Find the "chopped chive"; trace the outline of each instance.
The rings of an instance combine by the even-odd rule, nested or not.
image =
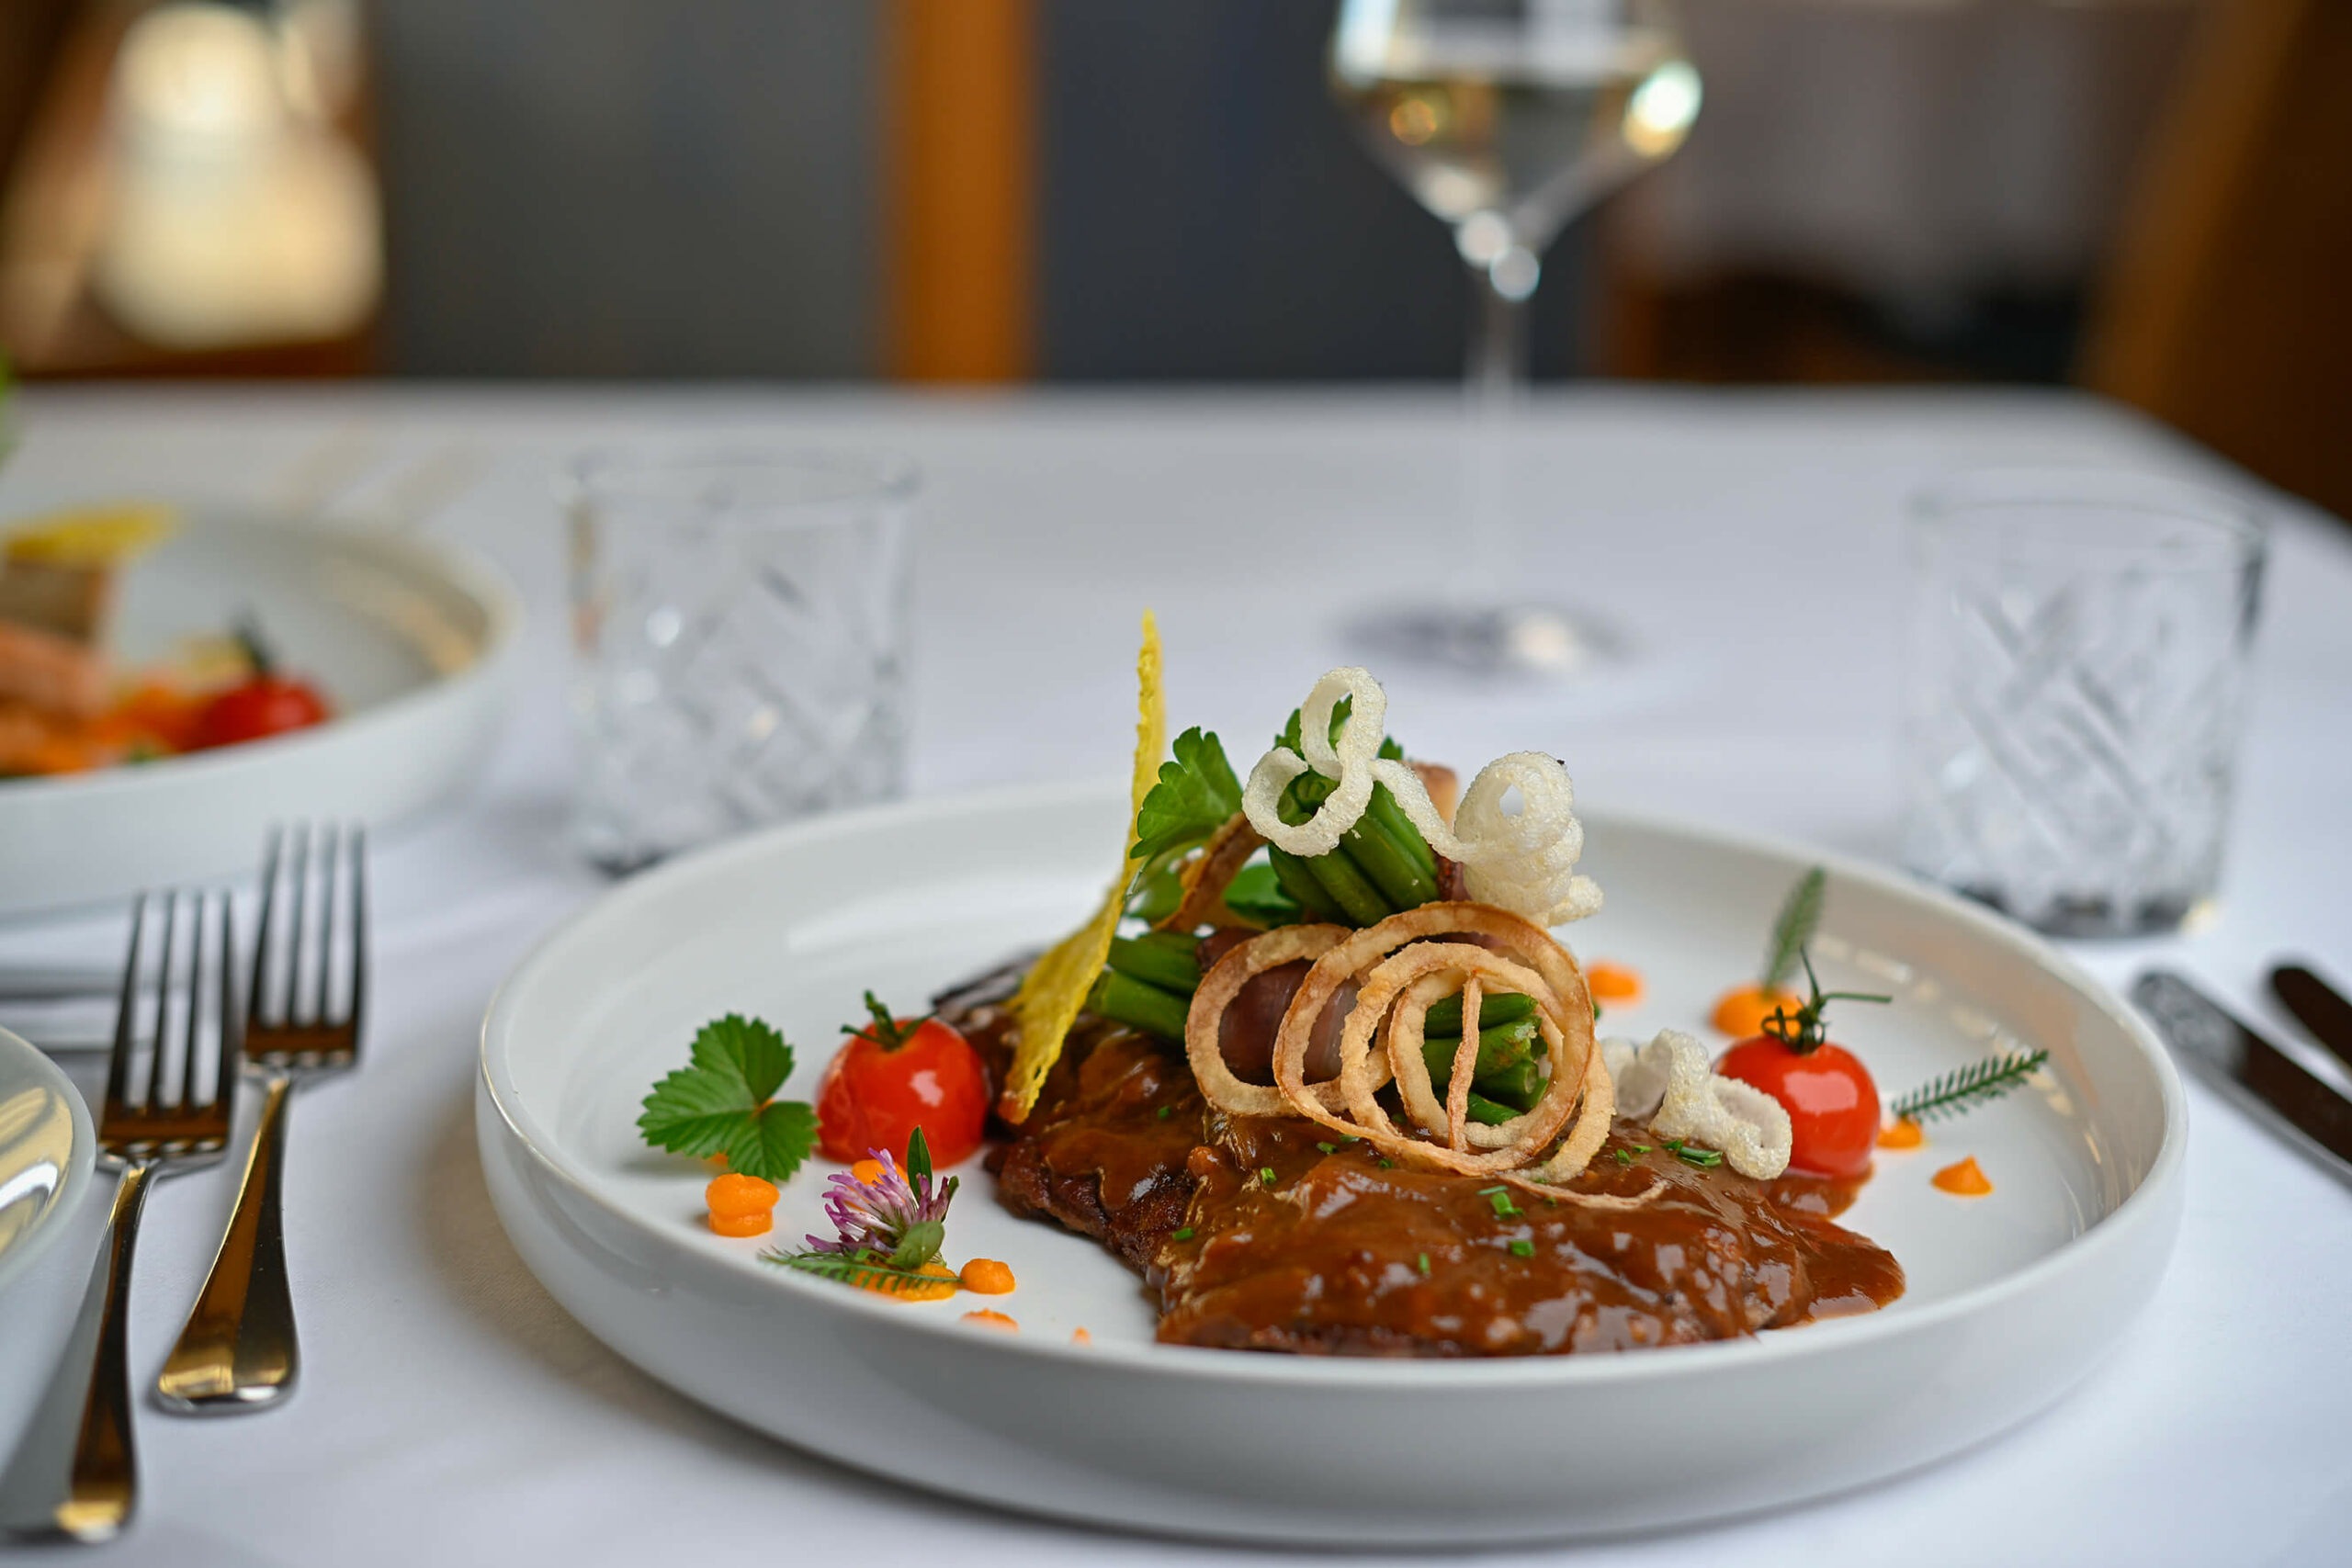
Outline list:
[[[1378,1162],[1380,1168],[1384,1169],[1393,1168],[1393,1162],[1385,1157],[1381,1157]]]
[[[1484,1189],[1477,1190],[1479,1195],[1488,1195],[1507,1192],[1510,1189],[1502,1183]]]
[[[1173,1105],[1163,1105],[1157,1110],[1157,1118],[1160,1120],[1166,1120],[1172,1114]]]
[[[1418,1266],[1419,1273],[1425,1277],[1429,1276],[1431,1271],[1430,1261],[1428,1254],[1424,1252],[1418,1255]]]
[[[1194,1237],[1195,1232],[1193,1227],[1186,1226],[1178,1229],[1171,1233],[1171,1239],[1179,1242],[1187,1241]]]
[[[1630,1167],[1634,1160],[1634,1156],[1626,1148],[1621,1147],[1613,1152],[1615,1159],[1623,1167]]]
[[[1530,1239],[1521,1238],[1512,1240],[1509,1245],[1509,1250],[1515,1256],[1522,1258],[1533,1257],[1535,1250],[1534,1244]]]
[[[1263,1184],[1270,1187],[1275,1184],[1277,1178],[1275,1170],[1272,1168],[1261,1168],[1259,1174]]]
[[[1652,1145],[1631,1145],[1633,1153],[1637,1156],[1651,1152]]]
[[[1316,1145],[1320,1152],[1327,1155],[1336,1153],[1338,1145],[1333,1143],[1326,1141],[1319,1141]]]
[[[1520,1212],[1506,1190],[1501,1189],[1494,1189],[1489,1199],[1490,1205],[1497,1216],[1507,1217],[1514,1215]]]

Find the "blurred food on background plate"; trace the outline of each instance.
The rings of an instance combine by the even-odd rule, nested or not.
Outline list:
[[[332,715],[327,702],[309,682],[280,672],[259,625],[248,617],[216,633],[183,638],[165,660],[120,669],[108,652],[110,622],[122,579],[141,557],[176,531],[177,514],[166,505],[122,504],[57,512],[0,530],[0,777],[77,773],[261,739],[319,724]]]

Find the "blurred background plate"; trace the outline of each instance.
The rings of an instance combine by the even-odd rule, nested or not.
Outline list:
[[[87,1191],[96,1151],[95,1129],[85,1103],[62,1070],[20,1037],[0,1028],[0,1292],[33,1263],[64,1228]]]
[[[163,658],[185,637],[219,635],[245,615],[258,619],[284,666],[318,684],[336,716],[313,730],[159,761],[69,776],[0,781],[0,916],[118,897],[144,887],[214,876],[251,863],[269,823],[300,817],[391,822],[449,796],[477,775],[498,727],[521,613],[513,591],[495,569],[467,550],[408,536],[266,522],[223,513],[196,513],[174,538],[129,571],[111,645],[126,667]]]

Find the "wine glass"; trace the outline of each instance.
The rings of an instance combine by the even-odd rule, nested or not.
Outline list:
[[[1702,106],[1701,78],[1683,52],[1669,0],[1341,0],[1329,56],[1330,90],[1374,155],[1430,212],[1451,224],[1475,294],[1466,376],[1471,412],[1473,597],[1453,604],[1398,613],[1373,628],[1382,640],[1438,660],[1479,671],[1566,671],[1590,660],[1606,642],[1556,605],[1500,603],[1494,595],[1510,535],[1495,475],[1494,429],[1526,388],[1527,306],[1541,278],[1542,254],[1572,218],[1681,145]]]

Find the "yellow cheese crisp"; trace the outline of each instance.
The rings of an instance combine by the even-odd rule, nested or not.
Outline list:
[[[1137,669],[1139,686],[1137,735],[1130,807],[1118,866],[1102,903],[1086,924],[1047,951],[1027,975],[1012,1004],[1019,1033],[1015,1055],[998,1109],[1004,1120],[1017,1123],[1028,1115],[1091,987],[1104,967],[1112,941],[1125,905],[1136,815],[1157,780],[1167,742],[1161,670],[1161,649],[1154,617],[1146,611]]]

